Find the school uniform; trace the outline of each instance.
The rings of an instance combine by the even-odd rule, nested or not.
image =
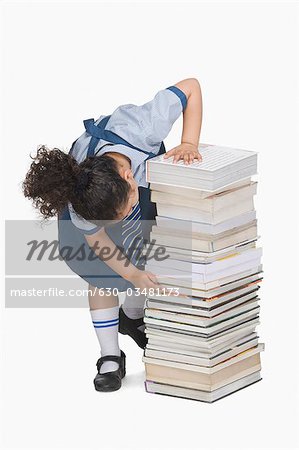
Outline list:
[[[139,200],[126,218],[116,224],[105,226],[105,230],[114,242],[127,250],[126,244],[132,243],[133,239],[137,238],[141,239],[149,237],[150,223],[155,220],[156,212],[155,204],[150,201],[150,191],[146,178],[146,161],[150,158],[166,152],[163,141],[169,133],[174,123],[187,106],[187,98],[183,91],[175,86],[170,86],[159,91],[152,100],[142,105],[127,104],[119,106],[110,116],[100,116],[96,121],[89,119],[84,121],[85,132],[74,142],[69,153],[80,163],[90,156],[101,156],[108,152],[118,152],[128,157],[131,161],[131,169],[139,191]],[[70,202],[58,217],[59,249],[61,256],[73,271],[90,284],[99,288],[116,288],[120,291],[125,291],[130,287],[135,287],[115,272],[90,249],[84,235],[90,235],[98,231],[101,227],[83,218],[75,212]],[[138,267],[143,268],[140,260],[133,257],[130,261]],[[69,258],[68,248],[73,249],[72,254],[78,253],[78,257]]]

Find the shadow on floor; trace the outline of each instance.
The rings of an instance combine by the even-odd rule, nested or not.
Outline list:
[[[135,387],[139,386],[143,388],[144,388],[145,375],[145,371],[143,370],[135,373],[127,374],[126,375],[122,381],[122,385],[125,387]]]

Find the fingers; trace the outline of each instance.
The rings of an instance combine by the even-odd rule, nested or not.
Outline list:
[[[147,285],[147,289],[152,288],[156,290],[158,289],[158,285],[153,282],[149,280],[149,281]]]
[[[183,156],[184,164],[191,164],[193,162],[194,158],[194,153],[192,152],[187,152],[186,154],[185,152]]]
[[[164,154],[164,158],[166,159],[172,156],[173,156],[173,162],[174,164],[178,162],[178,161],[182,159],[185,165],[186,164],[192,164],[194,160],[194,159],[198,159],[199,162],[203,160],[201,154],[196,151],[179,151],[175,149],[173,149]]]
[[[185,153],[183,158],[184,160],[184,164],[192,164],[194,161],[194,159],[198,159],[199,162],[203,160],[202,159],[201,155],[197,152],[187,152],[189,153]]]
[[[178,154],[175,154],[173,159],[173,163],[177,163],[180,159],[182,155],[181,153],[176,153]]]
[[[151,272],[148,271],[147,273],[148,277],[151,281],[157,285],[159,285],[158,279],[157,279],[156,275]]]
[[[166,153],[162,156],[166,159],[174,155],[175,151],[175,149],[173,149],[171,150],[166,152]]]
[[[154,289],[155,291],[160,288],[158,286],[158,285],[152,281],[151,281],[148,277],[146,281],[145,281],[142,289],[145,289],[146,291],[146,295],[150,294],[149,293],[148,289]]]

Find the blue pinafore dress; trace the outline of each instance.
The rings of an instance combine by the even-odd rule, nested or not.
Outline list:
[[[93,286],[100,288],[115,288],[120,292],[126,291],[129,288],[134,288],[133,284],[123,278],[109,267],[106,263],[97,256],[88,244],[83,233],[72,222],[67,205],[58,216],[58,230],[59,250],[60,258],[64,260],[71,270]],[[133,264],[144,271],[144,261],[140,258],[134,259],[134,255],[139,252],[127,252],[128,248],[125,246],[128,242],[132,243],[132,238],[140,239],[140,243],[149,239],[150,231],[154,223],[157,212],[155,203],[150,201],[150,189],[145,187],[139,186],[139,200],[135,205],[132,212],[123,220],[111,225],[105,226],[105,231],[113,241],[120,249],[124,250]],[[96,125],[93,119],[84,120],[85,131],[91,136],[86,157],[97,155],[95,151],[100,138],[107,141],[106,145],[121,144],[147,154],[146,160],[158,155],[165,153],[165,147],[163,141],[157,154],[146,151],[133,145],[126,141],[118,135],[104,128],[111,116],[106,116]],[[71,155],[76,141],[74,141],[69,152]]]

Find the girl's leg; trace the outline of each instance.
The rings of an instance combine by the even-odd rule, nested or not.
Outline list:
[[[90,283],[88,287],[89,291],[89,302],[90,310],[94,310],[101,309],[111,308],[119,305],[119,301],[118,296],[111,293],[111,295],[104,289],[99,290],[98,288],[93,286]]]
[[[139,293],[135,290],[133,289],[126,293],[126,295],[122,308],[125,314],[125,315],[131,319],[136,319],[143,318],[144,316],[144,308],[146,297],[144,294]],[[144,324],[137,328],[141,331],[144,331]]]
[[[89,283],[89,294],[88,296],[89,300],[90,312],[95,330],[101,347],[101,356],[112,355],[121,356],[118,339],[119,309],[119,300],[117,295],[111,295],[103,289],[100,290]],[[118,369],[118,363],[113,361],[106,361],[101,365],[100,374],[116,370]]]

